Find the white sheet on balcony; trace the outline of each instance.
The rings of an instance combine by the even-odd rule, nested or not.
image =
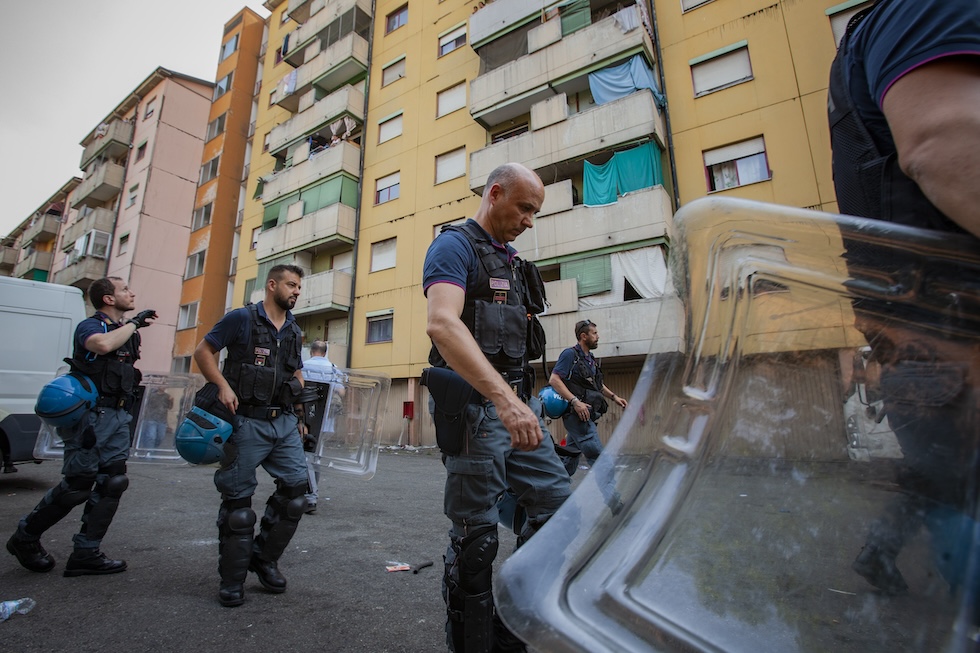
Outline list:
[[[579,307],[583,308],[617,304],[623,301],[626,279],[642,297],[648,299],[663,297],[666,286],[668,274],[664,257],[659,246],[653,246],[611,254],[612,290],[596,295],[579,298]]]

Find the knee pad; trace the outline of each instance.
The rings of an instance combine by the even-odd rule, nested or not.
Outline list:
[[[100,485],[100,492],[103,496],[113,498],[119,498],[125,491],[128,487],[129,483],[129,478],[124,474],[112,476],[105,481]]]
[[[305,495],[301,495],[290,500],[285,506],[285,514],[288,519],[298,521],[306,511],[308,504]]]
[[[458,568],[460,586],[468,593],[473,594],[485,592],[491,588],[492,564],[497,554],[499,543],[496,525],[482,527],[476,532],[463,538],[456,561]]]
[[[250,508],[238,508],[230,512],[227,516],[226,520],[227,528],[234,533],[248,533],[253,531],[256,520],[256,513]]]

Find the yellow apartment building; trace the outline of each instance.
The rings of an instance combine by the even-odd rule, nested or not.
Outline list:
[[[192,358],[194,350],[204,336],[233,304],[232,289],[236,272],[241,220],[243,216],[246,181],[249,176],[247,163],[252,144],[253,128],[252,117],[260,50],[262,46],[265,19],[246,7],[226,23],[219,52],[215,86],[212,95],[195,200],[190,218],[190,234],[184,269],[171,372],[199,372]]]

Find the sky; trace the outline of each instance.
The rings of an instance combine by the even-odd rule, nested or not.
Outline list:
[[[5,236],[26,219],[73,176],[82,177],[79,165],[83,150],[79,142],[158,66],[213,82],[225,23],[246,5],[264,18],[270,14],[259,1],[228,0],[5,0],[0,28],[0,88],[4,89],[0,107],[0,186],[4,200],[0,214],[0,236]]]

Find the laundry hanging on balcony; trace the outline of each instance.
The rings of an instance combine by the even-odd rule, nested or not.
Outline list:
[[[663,180],[660,149],[655,143],[651,141],[634,148],[615,153],[611,159],[604,164],[594,165],[585,160],[583,174],[583,203],[587,206],[600,206],[615,203],[619,195],[624,195],[629,192],[662,184]]]
[[[590,91],[596,104],[603,104],[629,95],[640,89],[650,89],[659,108],[663,108],[666,100],[657,87],[652,71],[641,54],[637,54],[624,63],[607,67],[589,74]]]

